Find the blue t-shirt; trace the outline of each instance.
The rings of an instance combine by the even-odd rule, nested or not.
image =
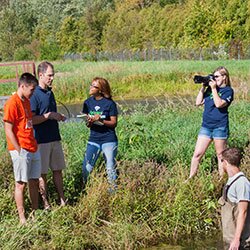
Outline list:
[[[109,99],[103,97],[101,100],[97,100],[92,96],[85,100],[83,104],[83,108],[82,112],[86,114],[93,115],[97,114],[101,115],[103,120],[110,120],[111,115],[112,116],[117,116],[118,114],[116,103],[113,100]],[[111,128],[104,125],[102,126],[93,124],[90,129],[90,134],[89,141],[94,142],[100,144],[110,142],[115,142],[117,141],[117,137],[115,132],[115,128]]]
[[[229,86],[228,86],[221,88],[217,87],[218,94],[221,99],[226,101],[227,105],[225,107],[221,108],[217,108],[214,103],[212,92],[210,87],[208,87],[204,94],[204,108],[202,126],[211,129],[219,128],[220,127],[229,126],[228,113],[228,108],[233,100],[234,96],[234,92],[232,88]]]
[[[57,108],[55,98],[53,92],[50,90],[43,89],[39,86],[37,86],[30,100],[31,106],[31,111],[35,113],[37,115],[42,115],[48,112],[57,112]],[[38,143],[46,143],[61,140],[58,123],[56,120],[50,120],[50,119],[38,124],[33,126],[35,131],[35,137]]]

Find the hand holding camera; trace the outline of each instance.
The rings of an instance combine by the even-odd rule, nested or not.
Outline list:
[[[206,76],[196,75],[194,77],[194,79],[193,79],[196,84],[201,84],[201,83],[206,87],[208,87],[210,85],[209,82],[214,81],[215,81],[215,78],[213,74],[210,74]],[[215,84],[216,86],[216,83]]]

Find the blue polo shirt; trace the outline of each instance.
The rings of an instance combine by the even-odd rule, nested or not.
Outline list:
[[[37,115],[42,115],[48,112],[57,112],[57,108],[55,98],[53,92],[50,90],[43,89],[39,86],[37,86],[30,100],[31,106],[31,111],[35,113]],[[49,119],[40,124],[36,125],[33,126],[35,131],[35,137],[39,145],[41,143],[46,143],[61,140],[58,122],[55,120],[51,120]]]
[[[204,106],[203,119],[202,126],[206,128],[213,129],[226,126],[229,126],[228,112],[228,108],[233,100],[234,98],[234,93],[233,89],[229,86],[227,86],[221,88],[217,87],[218,94],[221,99],[226,101],[227,103],[226,107],[221,108],[217,108],[214,103],[212,92],[210,87],[208,87],[204,94]]]
[[[97,100],[92,96],[86,100],[85,101],[83,105],[83,109],[82,112],[86,114],[93,115],[98,114],[102,116],[104,121],[105,120],[110,120],[110,116],[117,116],[118,114],[116,103],[112,100],[111,99],[103,98],[101,100]],[[90,135],[89,140],[90,142],[94,142],[98,144],[101,144],[111,142],[117,142],[117,137],[115,132],[115,128],[111,128],[104,125],[104,126],[97,125],[93,124],[90,129]]]

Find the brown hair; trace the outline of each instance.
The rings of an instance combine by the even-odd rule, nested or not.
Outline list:
[[[239,167],[240,165],[241,160],[242,158],[242,154],[240,149],[236,148],[228,148],[224,150],[221,154],[222,159],[227,161],[230,164],[234,166]]]
[[[100,77],[96,77],[92,80],[92,84],[94,81],[98,82],[99,86],[99,89],[101,93],[105,98],[110,99],[112,98],[110,85],[109,82],[105,79]]]
[[[226,76],[225,83],[227,86],[231,86],[231,83],[229,73],[227,69],[223,66],[222,66],[218,67],[218,68],[214,70],[213,74],[218,71],[223,77],[225,75]]]
[[[39,78],[39,73],[46,73],[46,72],[49,66],[50,67],[51,67],[54,72],[54,67],[51,63],[47,61],[44,61],[42,62],[38,65],[37,71],[38,75]]]
[[[33,85],[37,86],[38,85],[38,81],[37,78],[33,75],[27,72],[25,73],[23,73],[20,77],[18,83],[18,87],[22,86],[20,85],[22,84],[29,85]]]

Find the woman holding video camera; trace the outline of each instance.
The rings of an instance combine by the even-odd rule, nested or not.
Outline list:
[[[105,78],[97,77],[92,80],[89,91],[90,97],[84,101],[82,113],[87,115],[87,119],[86,123],[90,130],[90,135],[88,141],[85,155],[82,167],[83,173],[83,180],[85,185],[88,179],[89,175],[93,168],[101,152],[102,152],[105,159],[108,181],[111,186],[109,191],[114,191],[116,188],[116,181],[117,177],[116,166],[116,157],[117,153],[118,141],[115,130],[117,123],[117,119],[118,113],[116,103],[112,100],[111,93],[111,89],[109,83]]]
[[[228,108],[233,100],[234,95],[234,91],[231,87],[230,79],[228,70],[224,67],[221,66],[214,70],[212,78],[207,85],[204,82],[197,96],[196,101],[196,105],[199,106],[204,104],[204,108],[202,124],[198,137],[196,144],[195,149],[191,162],[191,167],[190,172],[189,179],[196,175],[198,168],[200,162],[207,149],[213,140],[215,148],[217,154],[219,173],[222,178],[223,170],[221,160],[221,153],[226,147],[227,141],[229,134]]]

